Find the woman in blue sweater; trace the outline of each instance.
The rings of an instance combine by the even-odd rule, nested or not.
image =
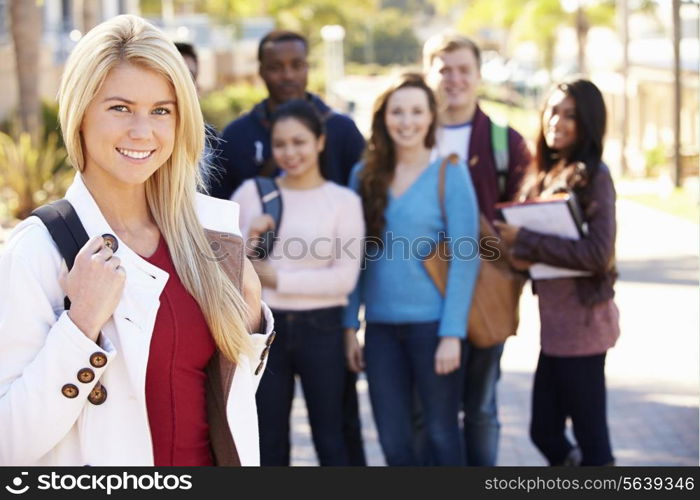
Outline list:
[[[442,159],[434,157],[437,106],[434,95],[418,74],[406,74],[378,98],[374,108],[371,136],[365,161],[354,168],[350,185],[361,194],[368,236],[364,269],[345,311],[347,358],[351,369],[359,371],[366,366],[371,402],[382,448],[388,465],[420,465],[414,448],[412,412],[414,393],[420,398],[431,455],[437,465],[459,465],[463,463],[458,425],[460,394],[461,344],[465,337],[468,312],[478,271],[478,212],[475,194],[468,171],[463,163],[448,165],[445,180],[444,206],[447,217],[442,218],[438,190],[438,176]],[[449,243],[452,256],[445,295],[441,295],[423,267],[423,260],[442,238]],[[359,327],[358,312],[361,304],[365,305],[366,328],[364,354],[354,336]]]

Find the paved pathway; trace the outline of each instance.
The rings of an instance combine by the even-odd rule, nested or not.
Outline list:
[[[619,200],[618,205],[618,258],[620,274],[616,299],[621,312],[622,335],[616,347],[608,353],[607,366],[609,417],[614,453],[619,465],[698,465],[698,406],[699,346],[698,342],[700,301],[698,290],[698,225],[629,201]],[[508,340],[502,362],[503,376],[499,386],[499,403],[502,425],[502,438],[499,451],[499,465],[545,465],[544,461],[530,442],[527,433],[529,419],[531,386],[538,353],[538,322],[536,301],[527,287],[521,301],[521,324],[518,335]],[[293,465],[313,465],[317,463],[310,439],[303,398],[298,396],[293,404]],[[361,415],[369,465],[384,465],[384,460],[377,441],[367,394],[366,382],[363,378],[358,385],[361,398]]]

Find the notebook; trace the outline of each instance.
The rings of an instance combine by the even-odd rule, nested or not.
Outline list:
[[[501,203],[496,205],[504,220],[509,224],[519,226],[535,232],[575,240],[585,237],[586,229],[575,196],[571,193],[562,193],[545,198],[537,198],[519,203]],[[541,263],[534,263],[529,270],[531,278],[535,280],[585,276],[592,275],[587,271],[561,268]]]

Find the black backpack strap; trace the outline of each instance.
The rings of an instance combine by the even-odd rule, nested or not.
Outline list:
[[[258,259],[264,259],[269,256],[273,248],[276,237],[276,231],[280,225],[282,214],[282,200],[280,191],[274,179],[266,177],[259,176],[254,179],[261,202],[263,213],[272,216],[274,223],[274,228],[267,231],[261,235],[261,239],[254,249],[254,256]]]
[[[57,246],[66,264],[69,271],[71,270],[78,252],[87,242],[89,238],[72,205],[66,199],[60,199],[49,204],[41,206],[33,211],[32,214],[38,217],[44,223]],[[70,302],[66,296],[64,303],[66,309],[70,309]]]
[[[255,178],[255,182],[262,205],[263,213],[270,215],[273,219],[275,223],[275,229],[279,228],[282,215],[282,200],[280,191],[274,179],[260,176]]]

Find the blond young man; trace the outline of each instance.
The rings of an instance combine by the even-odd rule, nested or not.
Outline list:
[[[507,128],[508,156],[507,171],[498,174],[491,137],[491,119],[480,109],[477,96],[481,81],[480,69],[481,55],[479,47],[470,39],[455,33],[441,33],[427,40],[423,50],[425,74],[437,95],[440,108],[440,125],[437,136],[437,147],[441,157],[454,152],[467,164],[475,188],[480,212],[490,220],[495,218],[495,204],[500,201],[513,200],[531,158],[523,137],[511,127]],[[496,385],[500,377],[500,361],[504,344],[485,349],[475,348],[467,342],[465,348],[465,375],[463,401],[466,465],[492,466],[496,464],[500,427],[497,414]]]

